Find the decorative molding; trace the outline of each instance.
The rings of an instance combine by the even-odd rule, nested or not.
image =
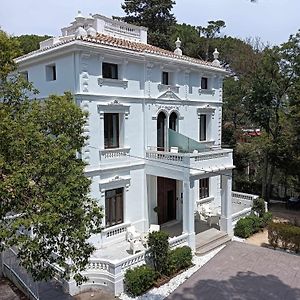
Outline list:
[[[179,86],[166,85],[162,84],[158,84],[158,89],[161,93],[162,92],[170,91],[174,93],[179,93]]]
[[[98,80],[98,84],[101,88],[104,85],[108,86],[112,86],[123,87],[125,90],[128,86],[128,80],[123,80],[115,79],[105,78],[99,77]]]
[[[130,106],[128,105],[121,104],[117,99],[107,104],[98,104],[97,107],[98,112],[100,116],[100,120],[104,118],[104,113],[120,113],[124,114],[126,120],[127,119],[128,119],[130,112]]]
[[[175,100],[183,100],[177,96],[173,91],[169,90],[168,90],[162,94],[158,97],[158,99],[162,99]]]
[[[199,88],[198,91],[199,95],[209,95],[214,96],[216,91],[214,88],[210,89],[203,89]]]
[[[215,107],[211,107],[209,104],[203,107],[199,107],[197,110],[198,118],[200,118],[200,114],[211,114],[213,117],[215,114],[216,109]]]
[[[127,191],[129,190],[131,183],[131,177],[129,176],[124,176],[124,177],[116,175],[116,176],[104,180],[100,180],[99,187],[99,189],[101,193],[101,197],[105,197],[105,190],[113,189],[115,188],[119,188],[123,187]]]

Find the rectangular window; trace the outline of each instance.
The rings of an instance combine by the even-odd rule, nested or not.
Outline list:
[[[201,199],[209,197],[209,178],[204,178],[199,180],[199,199]]]
[[[50,65],[46,66],[46,80],[49,81],[55,81],[57,77],[56,76],[56,65]]]
[[[117,113],[105,113],[104,116],[104,143],[105,149],[114,148],[119,148],[119,114]]]
[[[105,221],[106,227],[110,227],[124,222],[123,211],[123,188],[119,188],[117,189],[107,190],[105,193]]]
[[[28,76],[28,71],[23,71],[19,73],[22,78],[26,81],[28,82],[29,81]]]
[[[208,89],[208,78],[204,77],[202,77],[201,80],[201,89]]]
[[[162,72],[162,84],[167,85],[169,85],[169,73],[167,72]]]
[[[116,79],[118,79],[118,66],[117,64],[107,63],[103,62],[105,63],[102,63],[102,74],[103,78]]]
[[[205,114],[201,114],[200,117],[200,125],[199,132],[200,130],[199,140],[202,141],[206,141],[206,131],[207,123],[206,116]]]

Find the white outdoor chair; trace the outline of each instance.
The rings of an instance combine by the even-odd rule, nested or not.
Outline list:
[[[157,231],[160,231],[160,225],[154,224],[150,224],[150,227],[148,231],[150,233]]]
[[[143,251],[145,249],[143,245],[143,242],[140,240],[136,240],[138,239],[129,241],[130,245],[130,250],[131,250],[133,255],[138,251]]]
[[[212,216],[208,216],[207,221],[209,225],[210,228],[213,224],[220,226],[219,225],[220,216],[218,215],[210,215]]]
[[[173,153],[178,153],[178,147],[170,147],[170,152]]]
[[[131,225],[133,226],[129,226],[127,229],[126,237],[127,241],[136,240],[140,239],[141,235],[138,231],[137,233],[135,226]]]

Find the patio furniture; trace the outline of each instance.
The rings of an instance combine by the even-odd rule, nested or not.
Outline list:
[[[207,217],[207,221],[209,225],[210,228],[213,224],[220,226],[219,225],[220,216],[218,215],[212,215]]]
[[[138,251],[143,251],[145,248],[143,244],[142,240],[134,239],[136,240],[131,240],[129,241],[130,245],[130,250],[131,250],[133,255]]]
[[[150,227],[148,231],[150,233],[157,231],[160,231],[160,225],[154,224],[150,224]]]
[[[145,249],[144,248],[142,238],[142,234],[137,231],[136,230],[135,226],[132,225],[127,228],[127,236],[126,238],[127,240],[130,244],[130,249],[134,255],[137,251],[141,251]]]
[[[127,232],[126,237],[127,241],[136,240],[140,239],[142,234],[137,231],[136,230],[135,226],[132,225],[127,228]]]

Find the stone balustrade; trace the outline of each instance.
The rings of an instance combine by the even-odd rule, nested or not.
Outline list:
[[[126,148],[120,148],[104,149],[99,151],[100,161],[103,162],[109,162],[113,160],[121,160],[119,159],[126,160],[128,156],[128,155],[130,152],[130,148]]]

